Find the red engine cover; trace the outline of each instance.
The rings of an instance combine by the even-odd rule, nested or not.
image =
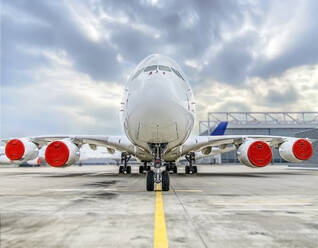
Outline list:
[[[312,155],[313,151],[312,146],[310,142],[304,139],[298,139],[293,145],[293,152],[295,157],[300,160],[308,160]]]
[[[8,158],[13,161],[14,160],[18,160],[22,158],[24,154],[25,150],[25,148],[23,142],[18,139],[11,139],[7,144],[5,148],[5,153],[7,157]]]
[[[263,167],[267,165],[271,162],[272,158],[272,152],[270,147],[266,142],[262,141],[255,141],[249,146],[247,154],[250,161],[253,165],[259,167]]]
[[[47,146],[45,153],[45,159],[49,165],[53,166],[54,167],[60,167],[64,166],[67,162],[69,158],[69,150],[66,144],[60,141],[54,141]]]

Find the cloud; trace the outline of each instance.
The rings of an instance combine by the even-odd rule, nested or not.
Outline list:
[[[315,9],[317,9],[318,5],[317,1],[306,1],[298,2],[297,0],[296,4],[297,8],[293,8],[282,21],[282,23],[276,28],[272,22],[273,32],[268,31],[269,36],[267,43],[267,56],[260,57],[256,63],[254,63],[254,67],[251,71],[251,75],[256,75],[262,77],[266,77],[275,76],[291,68],[300,66],[306,64],[318,64],[318,28],[317,30],[318,20],[315,16]],[[280,9],[287,7],[280,4]],[[277,21],[280,19],[276,16]]]
[[[56,63],[49,69],[41,69],[35,73],[37,80],[21,87],[21,85],[7,86],[2,86],[2,102],[1,107],[2,113],[1,120],[2,124],[1,131],[8,136],[57,134],[121,134],[122,130],[119,124],[120,99],[123,86],[113,82],[102,82],[93,80],[85,74],[73,71],[71,63],[64,58],[56,58],[55,62],[51,57],[51,63]]]
[[[250,78],[245,86],[225,85],[221,82],[208,80],[202,85],[196,88],[196,101],[198,106],[198,110],[197,114],[200,119],[206,119],[206,112],[227,111],[301,111],[318,111],[318,96],[317,92],[318,78],[318,65],[313,66],[303,66],[291,69],[287,71],[278,77],[272,77],[267,79],[263,79],[259,77]]]
[[[207,111],[252,110],[317,110],[318,37],[316,10],[318,3],[313,0],[294,0],[292,6],[289,2],[265,1],[201,1],[191,0],[181,3],[177,1],[119,1],[115,0],[103,1],[48,1],[4,0],[1,18],[2,37],[1,48],[1,116],[2,136],[53,133],[97,133],[120,134],[118,115],[121,89],[128,75],[143,58],[153,53],[162,53],[175,59],[184,70],[197,94],[198,108],[198,117],[205,119]]]
[[[299,97],[298,92],[293,88],[291,87],[289,88],[282,92],[283,91],[272,89],[270,89],[264,99],[265,99],[265,104],[266,102],[269,106],[273,106],[274,104],[281,105],[291,104],[297,101]]]
[[[86,73],[94,79],[99,80],[105,80],[114,79],[120,72],[120,68],[116,59],[117,54],[112,45],[105,39],[96,42],[87,37],[75,19],[74,15],[66,3],[62,4],[58,4],[53,1],[32,1],[32,5],[27,1],[11,1],[4,5],[3,28],[3,52],[4,50],[3,60],[4,70],[7,71],[8,60],[12,59],[12,50],[18,49],[26,51],[36,49],[51,50],[57,52],[61,50],[66,52],[72,60],[75,69],[81,72]],[[20,20],[11,14],[17,12],[22,12],[27,18]],[[37,59],[32,59],[34,66],[40,66],[42,62]],[[20,56],[17,56],[11,64],[14,69],[14,62],[19,60]],[[26,60],[22,65],[28,66]],[[21,56],[29,54],[26,52]],[[12,79],[9,83],[14,83]],[[11,11],[13,7],[15,11]]]

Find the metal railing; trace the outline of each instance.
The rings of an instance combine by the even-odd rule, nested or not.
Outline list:
[[[199,121],[199,132],[200,134],[208,130],[209,132],[221,121],[229,121],[229,127],[233,126],[237,127],[242,126],[288,126],[292,127],[295,126],[299,126],[318,127],[318,112],[208,112],[208,120],[204,121]]]

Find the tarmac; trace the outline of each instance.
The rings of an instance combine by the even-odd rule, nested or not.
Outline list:
[[[185,175],[183,168],[179,168],[179,174],[170,174],[171,188],[170,192],[147,192],[145,188],[145,176],[137,173],[138,167],[134,167],[131,175],[118,174],[117,166],[73,166],[63,169],[47,167],[18,168],[0,167],[0,247],[114,247],[294,247],[318,247],[318,168],[310,168],[279,166],[269,166],[259,169],[254,169],[243,166],[233,165],[198,166],[199,173],[195,175]]]

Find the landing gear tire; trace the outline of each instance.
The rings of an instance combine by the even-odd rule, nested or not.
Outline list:
[[[139,166],[139,172],[141,175],[144,171],[144,166]]]
[[[163,171],[162,174],[162,191],[169,191],[170,187],[169,172],[167,171]]]
[[[119,166],[119,174],[122,174],[123,172],[123,166]]]
[[[154,172],[152,171],[148,171],[147,174],[147,191],[154,191]]]
[[[185,174],[190,174],[190,167],[189,166],[185,166]]]
[[[127,166],[126,171],[127,174],[131,174],[131,166]]]

